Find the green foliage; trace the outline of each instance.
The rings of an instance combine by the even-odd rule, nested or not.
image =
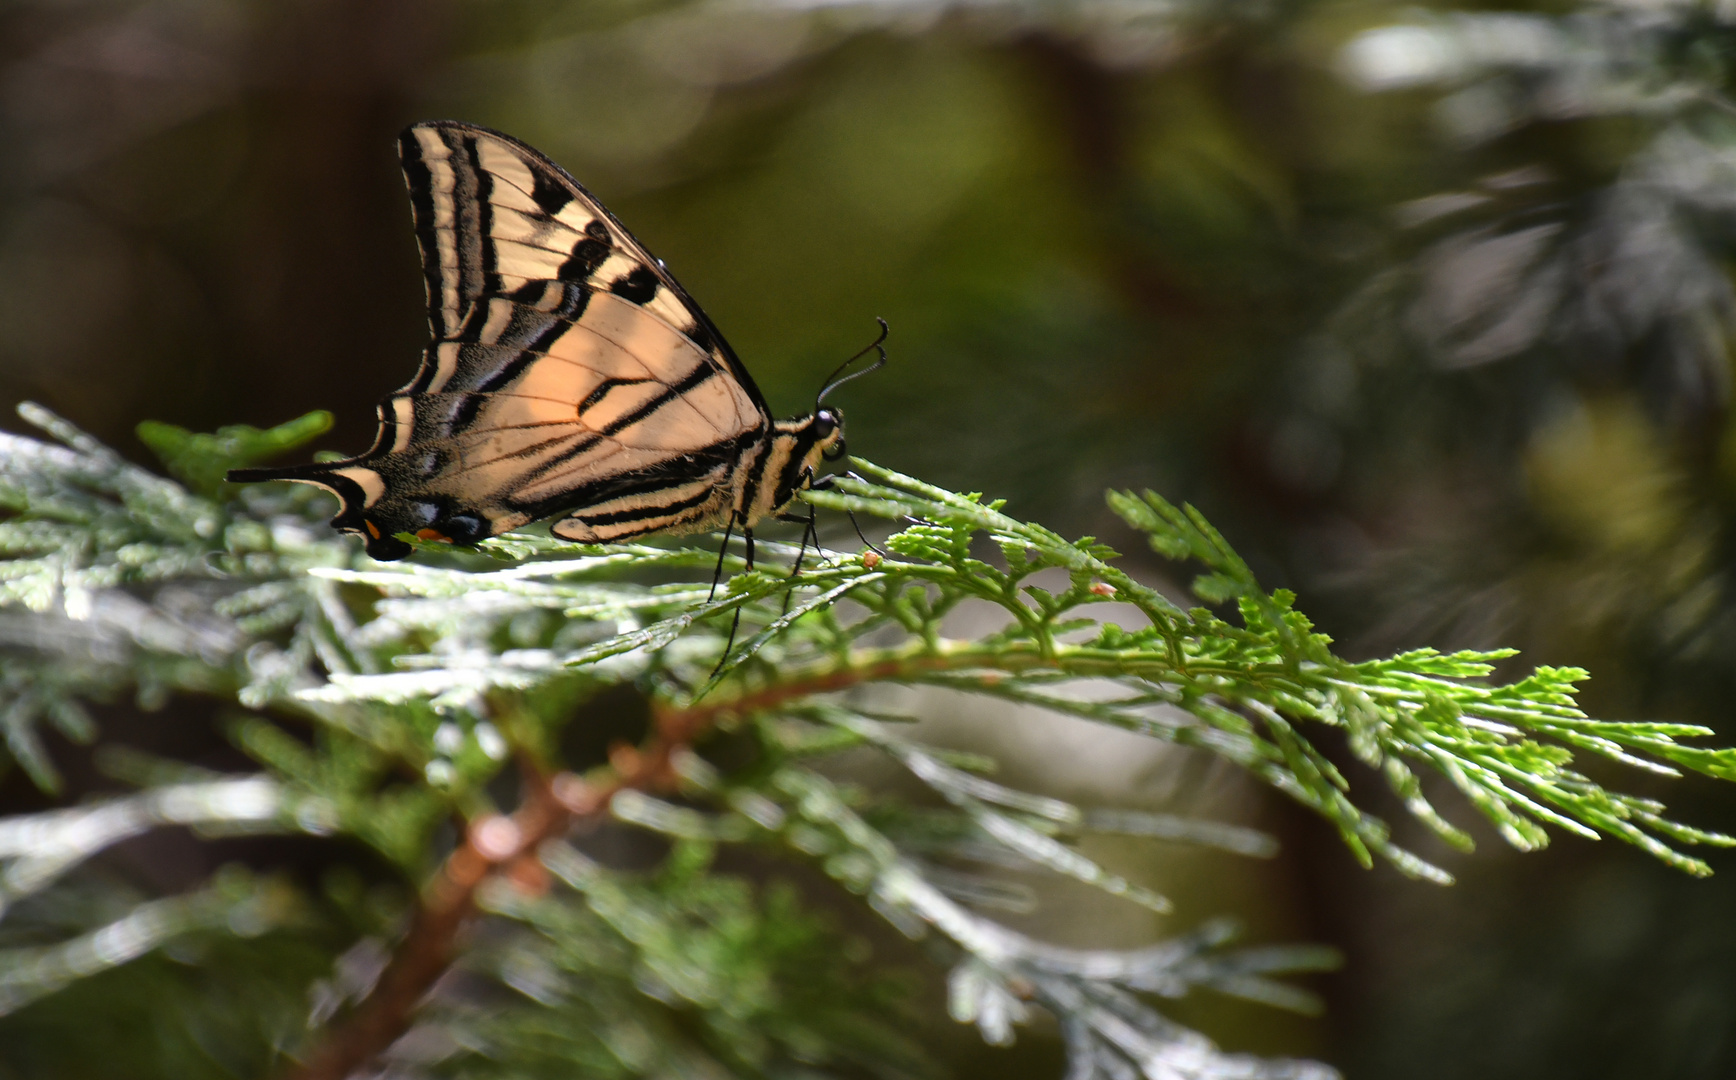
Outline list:
[[[561,841],[539,850],[551,887],[491,881],[480,900],[494,931],[477,936],[460,960],[473,979],[437,993],[420,1018],[438,1068],[455,1074],[649,1076],[681,1071],[752,1077],[864,1071],[889,1077],[924,1074],[923,1056],[900,1039],[902,998],[857,949],[776,886],[756,887],[710,868],[720,844],[813,866],[950,967],[949,1012],[1000,1045],[1039,1007],[1059,1018],[1076,1076],[1158,1075],[1186,1060],[1200,1077],[1327,1077],[1323,1066],[1229,1055],[1161,1016],[1149,999],[1206,989],[1306,1012],[1318,1004],[1275,976],[1331,966],[1330,952],[1306,947],[1231,951],[1223,923],[1142,950],[1077,950],[1037,941],[987,914],[1028,908],[1032,894],[1004,871],[1054,874],[1163,913],[1168,900],[1080,850],[1092,832],[1153,836],[1269,855],[1270,840],[1232,827],[1057,800],[992,780],[993,762],[923,744],[903,716],[871,710],[854,690],[872,684],[936,687],[1047,710],[1224,757],[1327,819],[1365,866],[1379,856],[1410,875],[1447,883],[1447,872],[1399,846],[1311,735],[1336,728],[1357,760],[1380,773],[1416,818],[1457,847],[1471,843],[1423,794],[1423,772],[1439,774],[1520,849],[1545,844],[1547,826],[1623,839],[1686,871],[1706,871],[1682,846],[1733,841],[1668,820],[1660,803],[1607,789],[1573,768],[1577,756],[1731,779],[1736,753],[1679,743],[1706,730],[1685,724],[1593,722],[1573,704],[1579,670],[1541,669],[1511,684],[1490,681],[1502,653],[1411,652],[1361,664],[1339,659],[1284,590],[1269,593],[1201,514],[1149,494],[1111,493],[1110,506],[1162,556],[1200,565],[1193,592],[1209,606],[1186,610],[1121,567],[1112,547],[1009,517],[1001,503],[945,490],[867,463],[806,498],[819,507],[903,521],[881,552],[814,552],[793,575],[789,546],[762,542],[756,570],[730,552],[728,586],[710,594],[715,552],[704,547],[571,545],[529,532],[489,541],[473,553],[430,544],[406,563],[375,564],[320,526],[321,501],[267,488],[213,501],[129,466],[59,421],[35,413],[66,449],[9,436],[0,450],[14,536],[48,523],[79,542],[69,557],[16,545],[11,580],[54,579],[8,595],[31,678],[7,705],[54,686],[61,702],[151,687],[197,690],[235,703],[232,739],[263,767],[256,777],[211,777],[121,756],[114,767],[147,786],[137,796],[0,823],[0,873],[12,903],[44,904],[80,880],[81,866],[121,839],[164,825],[351,838],[382,854],[413,896],[437,869],[446,827],[503,812],[503,771],[554,774],[568,728],[585,726],[610,688],[630,683],[659,717],[678,791],[622,789],[608,803],[615,829],[662,835],[674,846],[655,872],[620,870]],[[129,940],[109,966],[238,919],[256,893],[230,891],[146,900],[119,914],[85,920],[0,956],[0,987],[17,1003],[55,1000],[95,941]],[[880,753],[934,793],[926,805],[840,781],[830,765],[846,749]],[[287,434],[166,437],[183,476],[205,477]],[[1005,613],[1002,627],[968,639],[949,634],[949,615],[979,602]],[[91,661],[114,627],[92,615],[128,603],[125,647]],[[367,990],[334,977],[314,1026]],[[151,619],[175,620],[204,636],[137,631]],[[1130,629],[1094,617],[1108,602],[1141,621]],[[742,632],[723,653],[735,614]]]
[[[335,927],[319,927],[306,910],[277,928],[226,917],[236,910],[197,893],[187,900],[156,901],[173,907],[144,907],[146,913],[174,914],[180,921],[164,926],[165,940],[140,942],[157,950],[115,959],[98,971],[81,970],[60,989],[0,1018],[0,1074],[9,1077],[103,1076],[121,1080],[230,1080],[267,1075],[284,1064],[282,1052],[306,1030],[309,987],[330,971]],[[37,912],[19,911],[7,920],[64,931],[69,906],[82,917],[98,892],[104,905],[138,898],[123,883],[97,877],[53,896],[59,919],[31,919]],[[16,971],[10,955],[0,965]],[[275,888],[281,904],[285,886]]]
[[[784,616],[780,566],[741,576],[710,614],[705,547],[574,550],[531,537],[489,544],[488,561],[428,546],[422,574],[371,565],[324,529],[320,493],[222,486],[220,471],[271,451],[267,435],[140,429],[186,490],[164,485],[39,413],[68,448],[6,441],[0,582],[0,762],[25,801],[56,790],[55,743],[102,737],[90,701],[208,696],[275,787],[268,819],[218,801],[222,826],[171,788],[259,779],[137,775],[150,797],[94,804],[91,818],[12,818],[37,837],[0,855],[7,927],[78,886],[84,859],[142,828],[293,828],[319,851],[369,849],[408,887],[433,874],[459,819],[510,807],[515,758],[551,767],[624,696],[661,710],[725,706],[791,687],[784,673],[934,687],[1055,711],[1221,756],[1326,817],[1358,854],[1437,879],[1467,863],[1426,836],[1403,852],[1365,810],[1393,794],[1448,846],[1484,831],[1533,848],[1558,830],[1623,838],[1697,874],[1696,840],[1652,801],[1675,770],[1728,777],[1729,758],[1692,725],[1593,721],[1576,713],[1578,672],[1520,670],[1504,650],[1344,663],[1421,643],[1522,643],[1530,657],[1595,657],[1604,712],[1721,722],[1736,657],[1729,560],[1736,454],[1729,399],[1736,219],[1728,5],[1144,5],[926,4],[454,4],[455,32],[365,49],[329,5],[137,4],[12,5],[4,74],[19,113],[0,195],[0,312],[10,376],[83,417],[210,416],[316,393],[357,417],[409,354],[415,289],[389,151],[376,96],[275,79],[267,109],[249,66],[296,73],[329,50],[362,85],[400,87],[404,115],[466,115],[527,137],[604,194],[718,316],[774,403],[807,400],[818,356],[847,356],[872,309],[898,328],[896,375],[851,386],[852,436],[917,475],[1007,493],[1042,521],[1096,512],[1095,474],[1191,493],[1247,550],[1257,546],[1346,647],[1319,639],[1288,594],[1262,589],[1199,516],[1135,494],[1112,501],[1193,586],[1076,597],[1067,542],[995,548],[998,524],[883,474],[854,496],[918,514],[883,565],[809,575]],[[1149,1060],[1103,1032],[1157,1022],[1096,982],[1035,979],[945,904],[889,901],[912,874],[973,914],[1029,908],[1036,866],[1153,908],[1186,894],[1096,853],[1094,830],[1211,840],[1252,855],[1271,840],[1208,823],[1040,799],[848,695],[793,695],[713,736],[681,797],[618,799],[612,831],[652,829],[817,865],[956,962],[951,930],[998,958],[958,964],[954,1013],[1001,1040],[1026,1008],[1067,1014],[1077,1074],[1125,1075]],[[1417,948],[1424,891],[1370,882],[1334,922],[1368,927],[1367,979],[1346,998],[1395,1004],[1335,1045],[1366,1074],[1492,1075],[1548,1056],[1559,1072],[1717,1070],[1717,1031],[1682,1003],[1732,999],[1719,941],[1718,893],[1651,874],[1617,844],[1596,855],[1597,873],[1512,875],[1472,920],[1428,919],[1435,945]],[[56,1008],[64,1027],[0,1034],[23,1075],[111,1075],[112,1060],[45,1065],[21,1047],[120,1027],[100,985],[176,1033],[234,1004],[203,988],[152,1014],[151,981],[199,970],[155,955],[45,994],[13,1016]],[[836,782],[831,756],[848,748],[896,762],[938,789],[918,805]],[[1562,937],[1543,960],[1521,912],[1597,911],[1600,875],[1627,881],[1592,933],[1541,914]],[[1650,1000],[1658,1020],[1586,1034],[1576,1018]],[[151,55],[200,57],[137,77],[114,47],[144,37]],[[78,941],[127,915],[118,909],[53,927],[38,944]],[[1522,1006],[1551,971],[1577,1006],[1546,1016]],[[234,941],[259,969],[306,981],[255,938]],[[734,609],[747,627],[724,675],[709,678]],[[986,601],[1009,620],[999,634],[960,631]],[[1323,524],[1359,538],[1320,550]]]
[[[910,629],[939,650],[938,620],[967,596],[998,603],[1016,620],[979,666],[1013,674],[985,680],[966,663],[941,677],[944,684],[1049,707],[1220,752],[1333,821],[1361,862],[1378,853],[1409,874],[1447,882],[1445,872],[1390,842],[1388,827],[1349,800],[1349,779],[1295,729],[1300,720],[1343,727],[1355,756],[1383,773],[1414,815],[1452,845],[1469,849],[1470,836],[1447,823],[1425,797],[1407,760],[1441,773],[1518,848],[1547,844],[1542,822],[1595,838],[1599,832],[1627,840],[1682,869],[1703,875],[1709,868],[1669,845],[1736,842],[1669,821],[1656,801],[1611,793],[1570,768],[1570,747],[1667,775],[1678,775],[1665,761],[1720,778],[1732,779],[1736,752],[1684,746],[1675,738],[1713,734],[1703,726],[1667,724],[1612,724],[1590,720],[1572,704],[1580,670],[1543,668],[1507,687],[1483,682],[1511,651],[1444,655],[1425,649],[1356,665],[1336,658],[1284,589],[1266,595],[1242,560],[1194,508],[1175,508],[1155,494],[1111,493],[1109,504],[1165,557],[1194,559],[1206,566],[1193,588],[1209,604],[1237,604],[1240,626],[1201,608],[1186,612],[1109,564],[1115,553],[1089,537],[1072,544],[1039,527],[1012,520],[975,496],[958,496],[858,461],[856,467],[875,481],[847,479],[810,499],[824,506],[927,521],[889,539],[889,549],[947,566],[944,575],[924,566],[913,575],[921,597],[903,597],[886,585],[867,603],[892,617],[904,612]],[[1094,582],[1108,584],[1114,598],[1135,604],[1151,625],[1133,632],[1106,623],[1091,637],[1068,643],[1063,633],[1084,629],[1064,619],[1083,605],[1109,599],[1091,590]],[[1106,701],[1068,702],[1043,689],[1056,674],[1107,679],[1123,684],[1126,696]],[[988,534],[1007,556],[1006,572],[970,556],[970,539],[978,531]],[[1071,587],[1058,594],[1025,581],[1044,567],[1067,570]],[[1183,709],[1190,721],[1162,731],[1148,715],[1158,702]],[[896,572],[889,561],[874,572],[883,578]]]
[[[224,476],[231,469],[257,465],[310,442],[331,429],[334,418],[330,412],[319,410],[264,431],[247,425],[226,426],[213,434],[191,432],[177,426],[155,421],[140,422],[136,430],[139,439],[155,453],[170,475],[204,498],[221,499],[235,495],[237,489],[225,483]]]
[[[562,886],[555,894],[533,899],[509,885],[491,889],[483,901],[488,910],[521,923],[527,932],[470,958],[471,968],[488,971],[523,998],[524,1005],[458,1011],[443,1021],[460,1026],[463,1042],[476,1050],[447,1060],[453,1075],[638,1077],[648,1075],[780,1076],[839,1067],[881,1077],[927,1076],[933,1069],[903,1031],[911,1021],[902,986],[866,969],[867,946],[841,937],[800,905],[792,888],[774,883],[759,892],[742,879],[710,871],[709,841],[680,840],[658,873],[646,876],[609,872],[570,846],[555,846],[543,858]]]
[[[59,781],[35,733],[42,720],[79,742],[95,736],[80,700],[104,700],[130,689],[142,708],[157,708],[175,691],[235,694],[249,700],[274,691],[245,689],[250,681],[289,678],[317,653],[328,663],[340,663],[320,625],[338,615],[335,597],[282,582],[305,567],[353,559],[345,546],[304,527],[272,530],[274,512],[307,508],[312,492],[251,496],[244,511],[198,494],[135,466],[41,407],[26,403],[19,415],[58,438],[59,447],[0,433],[0,504],[9,514],[0,524],[0,615],[10,647],[0,657],[0,732],[11,755],[41,788],[52,790]],[[191,475],[209,478],[233,463],[318,427],[317,414],[269,432],[171,437],[156,427],[156,442]],[[255,632],[286,625],[298,627],[284,662],[259,653],[243,658]],[[327,619],[303,621],[309,605],[324,607]],[[226,583],[251,581],[258,587],[237,590]]]

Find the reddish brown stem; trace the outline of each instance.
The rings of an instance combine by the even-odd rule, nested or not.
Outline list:
[[[492,816],[471,823],[464,842],[450,855],[421,898],[409,928],[372,990],[346,1019],[333,1027],[300,1065],[286,1073],[286,1080],[342,1080],[373,1060],[408,1030],[418,1005],[451,964],[460,932],[474,909],[475,889],[494,871],[504,866],[509,870],[546,839],[564,830],[572,818],[568,809],[552,796],[549,782],[529,764],[524,769],[529,795],[512,818]]]
[[[528,796],[511,818],[492,816],[472,821],[462,844],[450,855],[421,898],[409,928],[374,987],[346,1019],[333,1026],[300,1065],[285,1074],[284,1080],[342,1080],[374,1060],[409,1029],[417,1007],[452,963],[461,931],[474,911],[476,888],[498,871],[526,891],[538,891],[547,885],[535,852],[541,843],[564,832],[575,820],[602,814],[615,792],[628,788],[667,790],[675,785],[674,755],[725,717],[766,710],[802,697],[844,689],[854,685],[954,666],[945,657],[916,657],[844,667],[769,686],[730,699],[680,708],[660,704],[653,713],[653,735],[639,748],[623,745],[612,752],[608,776],[587,780],[566,772],[549,779],[530,762],[522,765]]]

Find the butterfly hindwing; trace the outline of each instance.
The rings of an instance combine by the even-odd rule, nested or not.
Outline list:
[[[471,543],[566,508],[576,513],[553,527],[557,535],[588,540],[722,526],[729,513],[728,482],[758,452],[772,423],[759,391],[711,323],[661,265],[600,204],[560,168],[517,140],[469,125],[433,121],[406,130],[399,143],[427,280],[432,341],[414,380],[380,405],[378,437],[369,452],[342,463],[240,472],[234,479],[297,479],[328,486],[345,502],[334,526],[367,534],[370,554],[391,559],[409,552],[392,534],[406,531]]]

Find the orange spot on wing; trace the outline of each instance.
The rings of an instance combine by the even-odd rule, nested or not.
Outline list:
[[[452,539],[432,528],[420,529],[416,534],[417,538],[421,540],[448,543],[452,543]]]
[[[382,536],[379,530],[372,521],[364,520],[364,524],[367,531],[373,539],[378,539]]]

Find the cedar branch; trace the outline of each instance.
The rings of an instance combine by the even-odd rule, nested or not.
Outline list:
[[[528,796],[511,816],[490,815],[471,821],[464,840],[447,859],[421,897],[411,923],[375,985],[344,1020],[333,1026],[300,1064],[285,1074],[283,1080],[342,1080],[378,1057],[411,1027],[416,1009],[453,962],[458,938],[475,910],[475,892],[491,874],[503,873],[522,888],[537,890],[547,882],[535,855],[538,847],[576,822],[602,815],[614,794],[624,789],[667,790],[675,786],[674,755],[728,716],[748,715],[808,696],[842,690],[865,682],[913,677],[925,671],[957,666],[961,657],[927,655],[876,660],[859,665],[847,665],[770,685],[729,699],[681,707],[660,702],[653,710],[653,732],[641,747],[620,745],[611,752],[608,774],[587,779],[565,771],[550,778],[531,762],[521,763]]]

